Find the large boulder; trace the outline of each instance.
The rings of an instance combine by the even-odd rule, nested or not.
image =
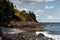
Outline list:
[[[37,36],[41,38],[45,36],[45,35],[41,33]]]
[[[38,39],[36,40],[55,40],[51,38],[45,36],[45,35],[41,33],[38,35]]]

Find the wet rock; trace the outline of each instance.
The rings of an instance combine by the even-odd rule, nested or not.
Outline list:
[[[37,40],[54,40],[54,39],[46,37],[44,34],[40,33],[38,36]]]
[[[45,35],[41,33],[37,35],[39,36],[38,37],[42,38],[42,37],[46,36]]]

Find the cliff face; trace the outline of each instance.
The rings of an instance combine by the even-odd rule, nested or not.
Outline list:
[[[15,22],[16,25],[16,22],[26,21],[24,22],[28,21],[32,22],[31,21],[37,22],[36,19],[35,14],[32,12],[31,11],[27,12],[24,10],[20,11],[16,9],[14,9],[13,3],[12,3],[8,0],[0,0],[0,26],[8,26],[8,24],[11,24],[11,21]]]
[[[25,28],[32,28],[30,27],[34,28],[35,26],[35,29],[38,24],[39,26],[39,23],[34,21],[22,21],[14,22],[16,21],[12,21],[7,25],[10,27],[14,27]]]

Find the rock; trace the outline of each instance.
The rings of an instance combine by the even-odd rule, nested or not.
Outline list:
[[[37,36],[41,38],[45,36],[45,35],[41,33]]]
[[[2,40],[2,37],[0,37],[0,40]]]
[[[31,37],[33,38],[28,39],[31,40],[35,40],[35,38]]]
[[[0,27],[0,36],[2,36],[2,32]]]

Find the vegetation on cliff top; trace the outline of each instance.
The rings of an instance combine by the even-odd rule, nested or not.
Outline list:
[[[0,26],[7,26],[11,20],[16,21],[36,21],[36,18],[34,13],[30,11],[28,12],[27,12],[24,10],[20,11],[14,8],[13,3],[12,3],[8,0],[0,0]]]
[[[18,11],[17,9],[13,9],[15,10],[15,14],[20,20],[21,21],[36,21],[36,18],[34,13],[30,11],[28,12],[24,11],[26,10]],[[17,10],[17,11],[16,12],[16,10]]]

